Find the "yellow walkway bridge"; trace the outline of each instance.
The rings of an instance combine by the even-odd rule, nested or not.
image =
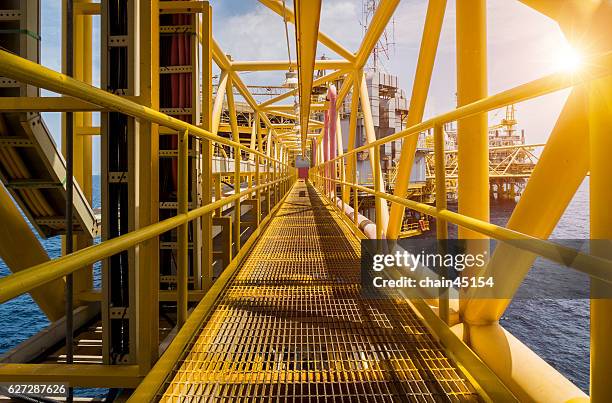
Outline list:
[[[492,95],[487,92],[487,0],[456,0],[457,109],[424,120],[424,112],[448,1],[422,1],[426,14],[405,129],[377,139],[364,68],[400,1],[378,0],[361,44],[352,52],[319,29],[323,0],[258,0],[262,5],[296,28],[293,47],[287,31],[280,43],[296,50],[296,59],[250,61],[228,56],[212,36],[213,10],[208,1],[63,1],[62,73],[40,65],[40,0],[7,1],[0,17],[0,256],[12,273],[0,279],[0,304],[29,293],[51,324],[0,357],[0,383],[65,383],[74,388],[103,388],[132,401],[373,401],[612,402],[612,298],[590,298],[590,386],[587,394],[501,326],[499,322],[538,256],[589,276],[592,291],[612,285],[612,171],[610,161],[612,117],[612,2],[603,0],[520,0],[525,5],[556,21],[571,44],[584,52],[583,66],[576,72],[557,72]],[[436,218],[436,238],[448,240],[448,225],[457,225],[459,239],[498,240],[483,269],[508,296],[494,299],[440,292],[421,298],[370,298],[361,292],[360,239],[398,238],[406,208]],[[507,225],[490,223],[488,112],[566,89],[572,89]],[[547,240],[588,173],[590,237],[603,242],[586,254]],[[419,133],[433,132],[436,205],[406,199]],[[247,71],[281,71],[295,87],[269,99],[255,98],[241,77]],[[384,184],[381,152],[394,142],[402,148],[394,186]],[[101,221],[92,208],[92,144],[98,144],[101,163]],[[456,176],[445,168],[445,124],[457,122]],[[50,138],[40,112],[63,113],[61,153]],[[37,222],[41,238],[62,233],[62,256],[51,260],[27,220]],[[100,86],[93,86],[93,72],[94,16],[100,16]],[[358,160],[367,155],[374,186],[359,186]],[[366,193],[375,199],[373,223],[359,213],[359,199]],[[448,209],[445,182],[457,179],[458,212]],[[337,110],[351,94],[349,128],[343,135]],[[321,44],[337,58],[316,59]],[[305,159],[311,162],[305,173],[297,164]],[[213,86],[213,62],[221,73]],[[41,88],[59,96],[40,97]],[[93,113],[100,113],[99,125],[94,124]]]
[[[300,181],[292,190],[216,304],[209,318],[204,322],[181,359],[162,397],[163,401],[177,401],[181,398],[274,400],[278,399],[356,401],[480,401],[475,390],[414,311],[408,301],[366,299],[361,296],[359,243],[333,207],[325,203],[314,188]]]

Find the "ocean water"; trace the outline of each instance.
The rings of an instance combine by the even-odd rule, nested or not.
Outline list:
[[[589,301],[564,299],[536,300],[522,299],[513,301],[501,320],[502,325],[539,355],[583,390],[588,393],[589,375]],[[48,321],[27,294],[0,305],[0,318],[3,324],[0,328],[0,353],[5,352],[36,333],[48,325]],[[589,234],[589,196],[587,179],[581,186],[553,233],[553,239],[587,239]],[[499,225],[505,225],[516,203],[509,201],[494,201],[491,205],[491,221]],[[61,251],[61,242],[59,236],[41,241],[52,258],[60,256]],[[99,177],[94,179],[94,207],[99,207],[100,203]],[[0,277],[7,276],[10,272],[0,258]],[[543,276],[542,271],[537,271],[537,264],[528,276]]]

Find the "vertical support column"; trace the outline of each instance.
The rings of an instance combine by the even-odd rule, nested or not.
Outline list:
[[[439,124],[434,127],[434,147],[435,169],[435,182],[436,200],[435,205],[437,212],[447,209],[447,201],[445,171],[445,142],[443,126]],[[439,294],[439,316],[445,323],[449,324],[449,310],[448,289],[446,289]],[[438,217],[436,220],[436,233],[438,241],[438,245],[445,245],[448,238],[448,224],[445,220]],[[445,251],[440,251],[443,256]]]
[[[609,107],[612,103],[612,78],[604,78],[591,83],[589,90],[590,168],[590,237],[593,241],[591,253],[608,259],[612,259],[610,244],[612,237],[612,179],[609,152],[612,148],[612,136],[610,136],[610,127],[612,127],[612,118]],[[590,396],[592,402],[607,402],[612,401],[612,390],[609,377],[612,366],[612,313],[612,299],[597,298],[596,294],[590,303],[591,342],[590,347],[591,360],[590,365]],[[609,293],[610,285],[591,279],[591,291],[595,293],[599,290],[601,294]]]
[[[361,83],[360,90],[360,98],[363,115],[364,129],[366,133],[366,142],[371,143],[376,141],[376,137],[375,132],[367,87],[365,75],[360,76]],[[380,208],[380,214],[376,216],[376,225],[382,229],[381,234],[384,236],[389,220],[389,212],[386,200],[378,197],[376,206],[377,212]],[[375,163],[376,158],[370,160],[372,173],[375,183],[377,179],[380,183],[380,188],[382,192],[385,189],[383,176],[380,164],[380,155],[379,153],[378,164]]]
[[[62,114],[62,151],[66,157],[66,136],[67,118],[72,115],[73,139],[73,168],[74,178],[79,185],[89,203],[92,204],[92,140],[91,136],[78,135],[76,129],[80,127],[91,127],[92,112],[74,112]],[[86,83],[92,84],[92,16],[75,13],[73,20],[73,39],[72,72],[71,76]],[[92,266],[90,265],[74,273],[74,295],[77,300],[80,293],[93,287],[93,275]],[[93,244],[92,238],[87,234],[80,233],[73,237],[74,250],[82,249]],[[68,72],[66,46],[63,47],[62,70],[65,74]],[[62,43],[67,44],[67,24],[62,24]],[[67,1],[63,0],[62,5],[62,12],[63,20],[67,22]],[[66,240],[64,236],[62,241],[64,252],[66,251]]]
[[[138,246],[138,254],[136,278],[137,317],[138,325],[136,331],[138,358],[140,373],[145,375],[158,358],[159,331],[159,237],[154,237]],[[139,143],[139,191],[138,224],[140,228],[159,221],[159,126],[146,121],[138,121],[140,134]],[[153,0],[148,2],[141,2],[139,9],[140,33],[139,43],[140,59],[140,102],[145,106],[159,110],[159,24],[158,1]]]
[[[485,221],[489,221],[489,199],[488,166],[489,162],[488,145],[488,129],[487,114],[483,113],[471,117],[458,120],[458,162],[459,166],[458,191],[459,213]],[[468,2],[464,1],[457,2],[456,12],[457,60],[457,98],[459,107],[481,99],[487,96],[487,87],[486,0],[473,0]],[[460,227],[458,237],[465,239],[474,239],[487,238],[477,232]]]
[[[188,268],[189,264],[188,247],[188,231],[189,223],[181,224],[177,229],[178,233],[177,258],[178,262],[177,267],[177,327],[180,329],[187,319],[188,311],[188,285],[189,277]],[[186,131],[179,136],[178,151],[178,181],[177,185],[178,199],[178,214],[181,215],[187,214],[188,210],[189,158],[188,154],[189,144],[189,133]]]
[[[358,201],[358,189],[355,187],[353,187],[354,194],[353,197],[354,198],[353,203],[353,210],[354,208],[353,216],[353,220],[355,225],[358,226],[358,208],[359,204]]]
[[[191,14],[191,20],[194,33],[186,42],[190,45],[191,59],[191,113],[191,123],[198,125],[201,121],[202,114],[201,105],[201,92],[202,88],[200,78],[200,42],[195,34],[204,32],[200,26],[201,20],[198,14]],[[201,217],[191,221],[190,225],[191,259],[191,275],[193,279],[193,289],[202,290],[202,246]],[[199,158],[200,147],[204,145],[193,137],[190,142],[189,149],[193,151],[193,156],[189,158],[190,180],[190,197],[192,209],[197,208],[202,199],[202,181]]]
[[[266,140],[267,144],[266,145],[266,157],[267,155],[266,164],[266,180],[268,184],[266,188],[267,193],[266,196],[267,210],[266,214],[269,215],[271,211],[271,194],[272,190],[269,184],[271,180],[271,163],[270,163],[272,143],[272,129],[270,126],[268,129],[268,134]]]
[[[236,111],[233,93],[233,82],[232,75],[229,74],[226,94],[230,120],[230,124],[233,142],[240,143],[240,138],[237,120]],[[234,248],[234,254],[237,255],[241,247],[241,202],[238,198],[234,203],[234,224],[233,228]],[[240,171],[241,159],[241,150],[236,145],[234,148],[234,190],[235,194],[240,193],[241,177]]]
[[[351,110],[349,120],[349,126],[347,152],[355,149],[356,139],[356,133],[359,104],[359,99],[361,80],[363,73],[361,69],[353,72],[354,75],[353,80],[353,86],[351,98]],[[357,184],[357,179],[356,171],[357,165],[357,156],[355,153],[348,157],[347,163],[348,179],[350,183]],[[349,198],[350,194],[347,192],[346,197]]]
[[[263,142],[261,133],[260,120],[259,113],[257,116],[256,125],[257,149],[259,152],[263,152]],[[261,168],[262,160],[260,155],[255,155],[256,173],[256,186],[262,185],[261,174]],[[261,220],[261,212],[262,208],[261,199],[261,188],[256,191],[257,208],[257,212],[256,225],[259,227]]]
[[[135,229],[137,225],[136,203],[139,184],[138,164],[139,130],[135,119],[116,112],[101,113],[102,216],[102,240],[115,238]],[[137,325],[135,318],[135,275],[136,247],[109,257],[103,261],[102,282],[102,296],[103,350],[104,362],[108,364],[135,363]],[[117,95],[126,96],[137,95],[138,60],[138,28],[136,0],[128,0],[120,2],[103,0],[101,4],[101,87]]]
[[[212,9],[208,3],[202,15],[201,24],[201,30],[202,34],[200,40],[202,48],[202,126],[205,130],[212,131],[213,124],[214,119],[212,107]],[[212,286],[213,274],[212,212],[202,216],[202,261],[201,265],[202,275],[202,289],[207,290]],[[213,177],[212,162],[213,149],[211,140],[201,140],[201,147],[202,205],[206,205],[212,203],[212,181]]]
[[[429,0],[428,6],[414,81],[411,95],[406,127],[410,127],[422,121],[429,89],[437,50],[446,7],[446,0]],[[403,140],[401,148],[400,159],[395,180],[394,195],[398,197],[406,197],[410,179],[413,163],[418,141],[418,135],[413,135]],[[392,202],[390,211],[389,226],[387,230],[387,237],[391,239],[397,239],[402,227],[405,207]]]

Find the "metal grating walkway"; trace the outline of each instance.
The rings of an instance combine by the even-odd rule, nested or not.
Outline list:
[[[306,401],[311,400],[348,401],[421,401],[425,402],[480,401],[474,389],[445,353],[407,303],[380,299],[366,300],[360,295],[359,276],[359,241],[346,233],[344,225],[324,204],[315,189],[300,181],[295,186],[241,268],[220,299],[216,308],[185,356],[163,396],[161,401]]]

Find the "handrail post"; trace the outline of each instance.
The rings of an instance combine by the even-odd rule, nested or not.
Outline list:
[[[383,206],[382,203],[386,204],[386,200],[380,197],[379,193],[382,193],[381,186],[381,176],[379,175],[380,169],[380,147],[377,145],[373,147],[373,174],[374,178],[375,202],[376,231],[376,237],[378,240],[382,239],[383,230],[382,213]]]
[[[255,211],[256,219],[256,226],[259,227],[261,219],[261,193],[258,187],[261,183],[260,168],[260,156],[256,154],[254,159],[255,163],[255,180],[257,188],[255,192],[255,197],[257,204]]]
[[[269,215],[271,210],[271,193],[272,189],[270,184],[271,180],[271,166],[269,157],[267,157],[266,162],[266,180],[267,184],[266,189],[267,194],[266,195],[266,200],[267,206],[266,215]],[[268,147],[270,147],[270,143],[268,143]]]
[[[351,154],[349,158],[353,161],[350,168],[351,170],[351,178],[354,186],[354,222],[357,227],[358,225],[358,190],[356,186],[358,184],[357,171],[357,152]]]
[[[177,327],[180,328],[185,322],[187,318],[188,304],[188,223],[183,223],[177,229],[177,256]],[[186,129],[183,133],[179,132],[178,157],[178,175],[177,194],[178,214],[180,215],[188,213],[188,153],[189,133]]]
[[[345,176],[344,161],[344,157],[339,160],[341,166],[340,173],[342,184],[341,183],[342,207],[342,213],[344,213],[345,209],[345,202],[346,204],[345,197],[345,180],[346,180]]]
[[[436,200],[435,205],[438,213],[447,208],[447,201],[445,171],[445,145],[444,132],[442,124],[437,124],[434,128],[434,147],[435,169],[435,188]],[[445,323],[449,323],[449,299],[448,289],[440,288],[439,301],[439,316]],[[442,243],[444,249],[448,238],[448,225],[446,220],[442,218],[436,218],[436,233],[438,241],[438,248]],[[445,249],[438,252],[443,256],[445,253]]]

